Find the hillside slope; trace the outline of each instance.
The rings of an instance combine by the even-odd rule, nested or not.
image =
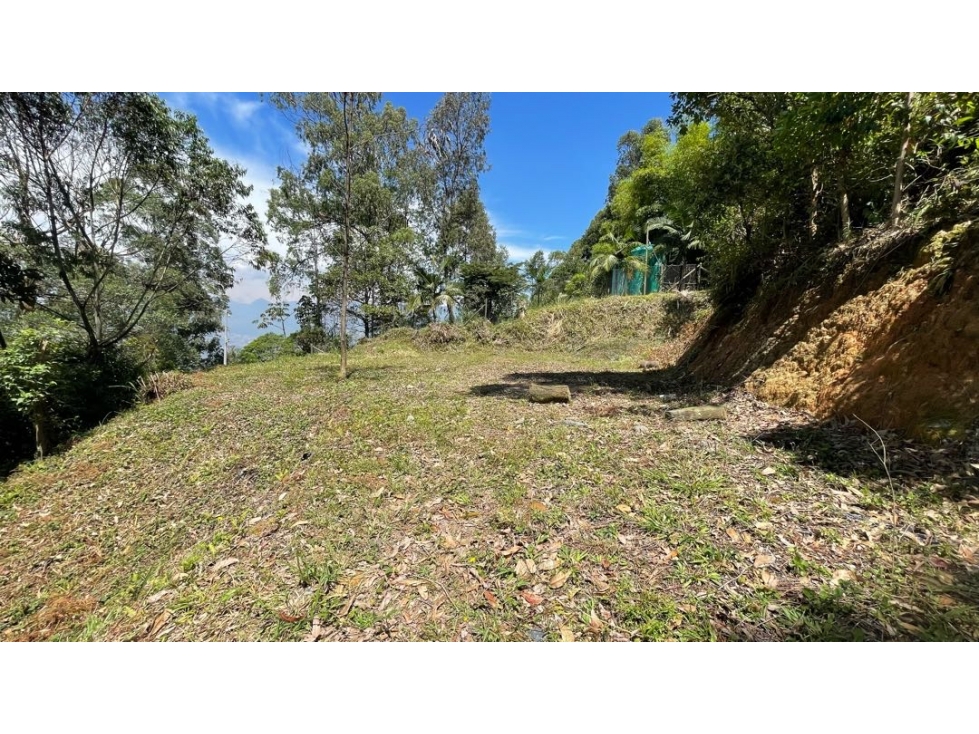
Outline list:
[[[759,292],[740,318],[725,320],[719,315],[703,332],[686,357],[685,366],[695,376],[715,383],[744,383],[760,399],[807,411],[819,418],[856,416],[878,427],[900,429],[914,436],[935,439],[945,437],[961,438],[979,414],[979,223],[968,221],[936,232],[876,231],[832,253],[828,259],[808,263]]]
[[[665,365],[675,361],[712,312],[706,293],[658,293],[653,295],[578,299],[527,310],[524,317],[495,324],[480,319],[462,324],[435,323],[419,330],[395,329],[360,346],[368,352],[387,351],[408,346],[418,349],[460,348],[482,346],[533,351],[554,351],[615,360],[628,357],[654,356]]]
[[[29,465],[0,484],[0,640],[344,640],[973,639],[979,637],[979,518],[957,499],[966,488],[947,481],[948,456],[922,453],[884,478],[863,438],[821,431],[825,457],[782,448],[782,437],[812,431],[805,416],[765,405],[745,394],[685,389],[629,364],[571,354],[486,347],[413,351],[400,347],[387,354],[353,350],[349,380],[336,382],[337,360],[324,355],[218,369],[199,377],[195,386],[112,420],[60,454]],[[666,408],[720,400],[729,404],[729,419],[720,423],[676,423],[664,417]],[[571,405],[534,405],[525,399],[529,382],[570,384]]]

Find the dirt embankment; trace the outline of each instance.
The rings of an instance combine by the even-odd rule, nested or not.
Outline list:
[[[959,437],[979,419],[979,222],[970,221],[936,231],[874,231],[848,246],[841,246],[822,262],[803,265],[792,275],[763,289],[738,320],[724,323],[719,315],[707,326],[684,360],[687,367],[696,377],[714,382],[743,382],[761,399],[810,412],[819,418],[855,416],[879,428],[898,429],[922,438]]]

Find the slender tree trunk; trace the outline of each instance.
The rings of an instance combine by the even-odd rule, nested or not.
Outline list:
[[[821,192],[821,186],[818,166],[814,165],[811,172],[811,178],[812,188],[810,202],[809,231],[811,239],[816,239],[818,231],[818,223],[817,223],[819,199]]]
[[[45,426],[46,418],[44,410],[40,408],[36,408],[32,413],[32,419],[35,435],[35,458],[40,459],[50,452],[50,438]]]
[[[347,335],[346,337],[350,248],[350,225],[352,181],[350,134],[348,116],[348,93],[344,92],[342,98],[345,144],[345,191],[344,216],[343,263],[340,314],[340,339],[341,361],[339,375],[339,379],[347,379]]]
[[[909,92],[907,102],[907,120],[895,169],[895,178],[890,215],[890,225],[895,226],[899,223],[902,211],[903,197],[903,179],[907,153],[910,147],[911,141],[913,92]]]
[[[851,222],[848,194],[841,179],[838,186],[840,212],[841,218],[841,236],[843,240],[848,240],[851,235]]]

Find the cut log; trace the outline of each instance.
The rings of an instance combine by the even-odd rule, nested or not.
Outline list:
[[[543,385],[531,384],[528,391],[528,397],[530,402],[539,403],[569,403],[571,398],[570,390],[567,385]]]
[[[705,405],[701,406],[688,407],[666,411],[666,416],[672,420],[681,421],[712,420],[724,420],[727,416],[726,406]]]

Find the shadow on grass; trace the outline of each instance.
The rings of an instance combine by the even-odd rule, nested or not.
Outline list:
[[[348,366],[347,377],[348,380],[376,381],[384,379],[386,372],[396,369],[394,366],[388,365],[365,367],[355,365]],[[339,372],[339,364],[330,364],[314,367],[315,371],[336,377]]]
[[[658,337],[670,339],[676,337],[684,326],[695,319],[699,303],[691,298],[678,297],[666,301],[662,318],[658,323],[654,332]]]
[[[777,427],[754,436],[744,436],[750,441],[789,452],[797,464],[814,467],[837,475],[871,481],[876,491],[890,493],[892,485],[896,495],[915,493],[926,503],[944,498],[959,501],[979,494],[979,473],[971,469],[968,443],[958,443],[941,446],[931,446],[898,436],[890,432],[881,432],[879,437],[859,424],[822,423],[799,426]]]
[[[942,575],[925,575],[908,580],[908,587],[896,590],[903,598],[916,600],[912,603],[890,604],[862,596],[858,586],[843,584],[834,589],[827,587],[817,590],[805,590],[783,599],[770,621],[757,625],[746,623],[724,624],[723,637],[731,641],[777,640],[810,641],[975,641],[979,635],[979,572],[964,565],[934,556],[927,559],[930,570]],[[914,594],[912,586],[930,590],[930,595]]]
[[[516,372],[504,375],[501,382],[474,386],[469,391],[470,395],[525,400],[528,386],[533,383],[543,385],[568,385],[573,399],[578,395],[621,394],[638,398],[646,398],[667,393],[672,397],[683,401],[685,405],[696,405],[706,403],[712,392],[683,378],[679,372],[671,369],[644,372],[610,371],[532,371]]]

